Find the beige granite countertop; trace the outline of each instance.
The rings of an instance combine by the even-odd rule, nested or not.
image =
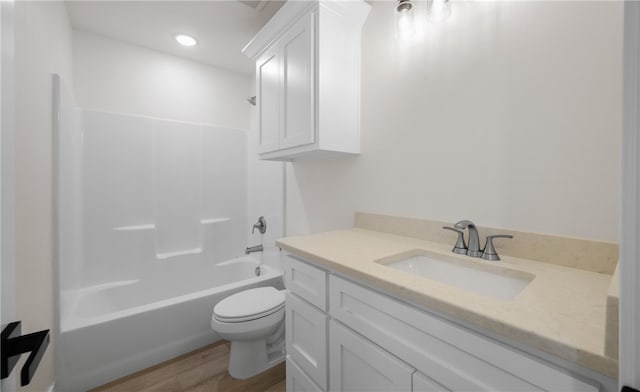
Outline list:
[[[287,237],[276,242],[283,249],[299,255],[317,264],[382,290],[394,296],[481,328],[588,368],[617,380],[618,360],[605,355],[605,322],[608,290],[612,279],[611,275],[593,272],[509,256],[503,256],[501,261],[493,262],[451,254],[451,245],[363,229],[353,229],[329,232],[297,237]],[[489,264],[536,275],[530,284],[513,300],[498,300],[401,271],[392,269],[375,261],[413,250],[423,250],[474,263],[480,266]]]

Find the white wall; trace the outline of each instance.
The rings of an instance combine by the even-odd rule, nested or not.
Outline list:
[[[70,82],[72,78],[72,35],[64,2],[29,2],[17,1],[15,5],[15,75],[16,97],[15,118],[16,232],[16,303],[18,319],[22,320],[24,333],[54,328],[53,311],[53,296],[52,185],[52,73],[58,73]],[[53,381],[53,344],[47,351],[31,384],[20,390],[45,391]]]
[[[350,227],[356,210],[454,222],[462,218],[472,219],[479,225],[607,240],[618,240],[620,180],[619,158],[621,126],[622,2],[453,2],[453,17],[441,25],[432,26],[414,45],[401,45],[393,39],[393,2],[375,2],[363,30],[362,49],[361,156],[322,161],[295,162],[287,168],[287,235]]]
[[[245,130],[249,127],[247,95],[250,79],[244,75],[136,46],[90,33],[75,30],[73,35],[74,55],[74,90],[77,104],[83,108],[150,116],[159,118],[215,125]]]

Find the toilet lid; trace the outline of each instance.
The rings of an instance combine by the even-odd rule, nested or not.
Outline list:
[[[280,309],[284,306],[285,298],[284,293],[272,287],[261,287],[243,291],[230,296],[219,302],[214,308],[214,315],[217,320],[231,322],[240,320],[245,321],[260,318]]]

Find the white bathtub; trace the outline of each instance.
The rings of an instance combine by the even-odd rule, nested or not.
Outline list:
[[[218,301],[236,292],[252,287],[271,286],[282,288],[281,270],[262,264],[260,277],[255,275],[255,268],[260,264],[256,259],[243,257],[213,265],[200,264],[197,268],[184,268],[189,263],[168,263],[145,278],[109,283],[61,293],[60,304],[61,313],[59,334],[57,344],[56,390],[67,392],[86,390],[214,342],[220,339],[210,328],[210,319],[213,308]]]

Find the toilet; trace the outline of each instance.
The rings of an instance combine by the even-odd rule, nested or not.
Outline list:
[[[211,320],[211,328],[223,338],[231,342],[229,366],[228,371],[233,378],[240,379],[249,378],[283,361],[285,343],[284,324],[285,302],[284,290],[279,290],[273,287],[259,287],[234,294],[220,301],[214,308]]]

